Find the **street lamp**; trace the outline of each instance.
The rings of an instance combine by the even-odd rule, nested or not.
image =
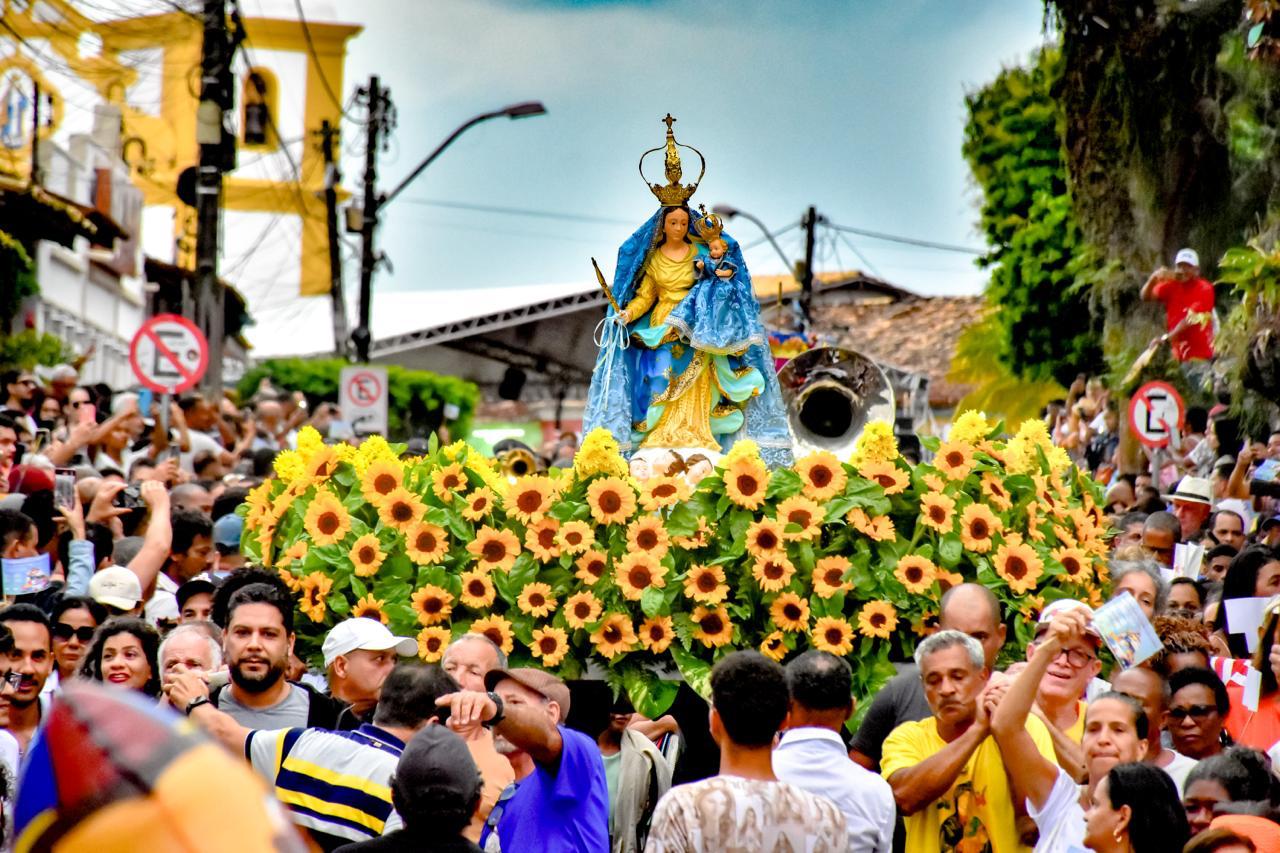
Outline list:
[[[403,180],[389,193],[378,198],[372,206],[367,205],[362,226],[364,247],[361,274],[360,310],[359,325],[353,332],[351,336],[359,362],[368,362],[372,337],[370,326],[372,276],[374,267],[372,246],[373,232],[382,209],[392,201],[462,134],[475,125],[494,118],[505,117],[515,119],[546,114],[546,107],[539,101],[529,101],[510,105],[501,109],[477,115],[463,123],[442,142]]]
[[[790,272],[794,272],[794,264],[785,254],[773,235],[761,220],[749,213],[725,204],[713,205],[712,212],[727,219],[741,217],[755,224],[763,233],[783,261],[786,269]]]

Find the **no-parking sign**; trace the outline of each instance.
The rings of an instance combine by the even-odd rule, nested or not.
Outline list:
[[[192,322],[178,315],[162,314],[151,318],[144,323],[131,341],[129,358],[132,369],[140,384],[154,392],[164,394],[176,394],[193,388],[203,376],[208,366],[209,353],[206,338]]]
[[[343,368],[340,377],[340,407],[342,419],[349,424],[356,435],[385,434],[387,430],[388,389],[386,368],[380,367],[357,366]]]
[[[1184,402],[1174,387],[1165,382],[1154,381],[1145,384],[1136,391],[1130,400],[1129,413],[1130,426],[1139,442],[1150,448],[1163,448],[1169,443],[1171,429],[1182,429],[1185,412]]]

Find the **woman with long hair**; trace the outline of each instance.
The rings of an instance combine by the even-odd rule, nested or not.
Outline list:
[[[1173,781],[1161,770],[1148,764],[1135,762],[1116,765],[1093,790],[1090,805],[1086,813],[1085,846],[1098,853],[1120,853],[1127,850],[1136,853],[1167,853],[1181,849],[1190,836],[1189,826]]]
[[[1244,686],[1233,684],[1226,687],[1231,706],[1225,721],[1225,728],[1235,742],[1266,752],[1280,742],[1280,648],[1277,641],[1280,630],[1280,594],[1269,600],[1264,609],[1257,648],[1252,658],[1252,665],[1260,674],[1260,687],[1256,710],[1251,710],[1244,705]]]
[[[1233,658],[1246,659],[1250,657],[1247,637],[1242,633],[1233,633],[1229,620],[1227,602],[1234,599],[1257,597],[1269,597],[1280,592],[1280,557],[1275,550],[1263,545],[1254,545],[1245,548],[1234,557],[1229,565],[1224,579],[1220,605],[1218,609],[1215,627],[1226,643]]]
[[[91,598],[79,596],[62,596],[55,602],[51,616],[51,629],[54,659],[58,685],[72,679],[78,670],[85,651],[91,643],[96,630],[108,617],[105,607]]]
[[[140,619],[129,617],[117,617],[108,620],[97,631],[81,665],[80,676],[88,679],[133,689],[153,698],[160,694],[161,672],[158,661],[159,635],[155,628]]]

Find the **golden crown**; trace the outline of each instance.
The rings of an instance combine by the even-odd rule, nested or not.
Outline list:
[[[693,222],[693,229],[695,233],[705,244],[721,238],[724,225],[722,218],[714,213],[708,213],[704,205],[699,205],[698,208],[701,215]]]
[[[705,158],[696,148],[676,142],[671,125],[677,120],[668,113],[662,121],[667,125],[665,145],[648,150],[642,155],[639,165],[640,174],[663,207],[684,205],[695,192],[705,173]],[[649,182],[643,171],[644,160],[651,154],[665,149],[665,176],[668,182],[665,186]],[[682,168],[678,148],[685,148],[697,154],[702,166],[697,180],[691,184],[681,186]]]

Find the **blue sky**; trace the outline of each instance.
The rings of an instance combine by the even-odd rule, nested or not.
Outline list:
[[[974,189],[960,153],[965,92],[992,78],[1002,66],[1020,61],[1043,40],[1040,0],[809,0],[805,2],[622,0],[607,3],[558,0],[432,0],[425,2],[335,0],[338,18],[366,26],[349,48],[347,90],[376,71],[390,88],[398,110],[398,127],[379,167],[389,189],[458,124],[475,114],[518,101],[540,99],[549,109],[544,117],[490,121],[469,131],[387,209],[379,243],[395,267],[378,275],[379,290],[462,289],[591,280],[590,255],[610,269],[617,246],[657,205],[635,171],[641,151],[662,143],[664,113],[677,116],[676,137],[703,150],[709,167],[694,203],[728,203],[757,215],[775,230],[795,222],[810,203],[834,223],[978,247]],[[852,237],[852,243],[884,278],[924,294],[979,292],[985,277],[967,257]],[[346,126],[345,183],[358,193],[363,139],[358,126]],[[819,268],[867,268],[844,242],[825,240]],[[479,212],[418,203],[414,200],[524,209],[590,221]],[[766,246],[746,255],[753,272],[780,272],[782,262]],[[746,244],[760,237],[754,226],[740,222],[732,232]],[[779,238],[790,255],[800,254],[799,232]]]

